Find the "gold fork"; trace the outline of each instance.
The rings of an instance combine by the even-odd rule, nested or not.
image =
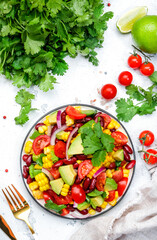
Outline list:
[[[14,186],[15,185],[11,184],[13,188],[19,197],[20,199],[20,201],[12,189],[11,189],[9,185],[8,187],[10,191],[6,188],[5,189],[7,193],[5,193],[3,189],[2,190],[3,193],[6,198],[12,212],[15,217],[16,218],[25,221],[29,228],[33,235],[34,233],[34,231],[30,224],[28,220],[28,218],[30,211],[30,207],[26,201]],[[8,197],[7,194],[9,194],[10,199]],[[10,200],[12,200],[13,204],[12,204]]]

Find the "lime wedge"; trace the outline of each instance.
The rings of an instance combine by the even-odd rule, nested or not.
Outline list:
[[[145,6],[141,6],[134,8],[122,15],[117,22],[117,27],[121,33],[126,33],[131,32],[133,24],[139,19],[143,17],[147,14],[148,8]]]

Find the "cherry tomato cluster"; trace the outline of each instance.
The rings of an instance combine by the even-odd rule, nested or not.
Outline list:
[[[139,140],[142,145],[148,147],[153,143],[155,139],[154,135],[151,131],[147,130],[145,130],[141,132],[139,136]],[[143,155],[143,159],[149,164],[153,164],[157,163],[157,151],[154,149],[151,148],[146,150],[143,149],[139,152],[143,152],[144,153]]]

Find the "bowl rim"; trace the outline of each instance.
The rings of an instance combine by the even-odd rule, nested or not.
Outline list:
[[[100,216],[103,214],[104,214],[112,209],[117,206],[122,199],[123,199],[127,192],[132,182],[135,173],[136,163],[133,169],[132,175],[129,183],[128,184],[127,188],[124,193],[118,201],[116,205],[112,206],[108,209],[99,213],[99,214],[89,216],[85,218],[79,218],[75,217],[71,218],[70,217],[62,216],[46,208],[41,204],[39,203],[37,199],[35,199],[29,190],[27,186],[26,181],[23,177],[23,165],[22,158],[23,150],[26,140],[33,129],[37,123],[49,114],[63,108],[65,108],[68,106],[82,106],[86,107],[93,108],[96,110],[100,111],[107,114],[112,118],[114,119],[119,123],[126,133],[133,151],[133,159],[136,160],[135,149],[132,141],[128,132],[124,126],[115,116],[99,107],[88,104],[76,103],[72,103],[74,104],[69,104],[63,105],[54,109],[49,111],[40,117],[32,126],[29,130],[25,137],[23,141],[22,147],[20,153],[20,164],[21,176],[25,186],[32,199],[41,207],[49,213],[55,215],[55,216],[70,220],[89,220]]]

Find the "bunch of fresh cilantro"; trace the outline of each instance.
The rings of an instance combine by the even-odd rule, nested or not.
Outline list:
[[[153,84],[154,85],[152,85],[146,89],[143,88],[139,86],[132,84],[126,87],[126,92],[129,96],[127,99],[123,98],[118,99],[115,103],[116,105],[117,118],[120,120],[127,122],[131,120],[136,114],[141,115],[151,114],[156,110],[157,102],[157,93],[156,89],[157,85],[157,71],[156,71],[149,77]]]
[[[84,148],[83,152],[85,155],[89,155],[92,154],[93,156],[91,161],[93,166],[100,166],[102,162],[104,162],[105,159],[108,152],[112,152],[115,145],[114,146],[115,139],[111,136],[103,132],[99,121],[97,124],[96,122],[93,126],[89,127],[84,127],[81,133],[82,143],[82,144]]]
[[[104,5],[102,0],[20,0],[7,0],[3,1],[0,1],[0,73],[5,75],[8,79],[12,80],[12,83],[19,88],[24,87],[28,88],[33,85],[36,85],[45,92],[54,88],[54,84],[56,81],[55,75],[64,75],[69,66],[64,59],[67,55],[73,58],[80,54],[86,58],[95,65],[98,65],[98,60],[96,56],[95,48],[99,48],[102,47],[104,31],[107,29],[107,21],[113,17],[113,12],[108,12],[104,13]],[[24,121],[20,120],[17,122],[23,124],[26,120]]]

